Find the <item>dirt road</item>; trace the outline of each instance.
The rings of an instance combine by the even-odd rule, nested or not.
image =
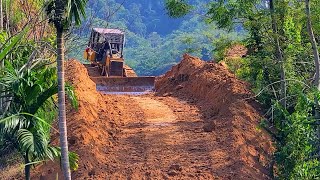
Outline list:
[[[122,130],[117,137],[117,144],[113,150],[114,163],[112,169],[107,176],[110,179],[203,179],[232,179],[236,178],[245,179],[264,179],[268,176],[254,176],[255,173],[243,174],[238,173],[248,171],[248,166],[239,164],[230,154],[234,154],[231,144],[231,140],[228,144],[228,137],[222,136],[217,132],[212,132],[215,127],[206,127],[200,111],[196,105],[186,101],[172,97],[138,96],[139,97],[130,97],[139,104],[143,118],[139,122],[134,118],[127,121],[120,127]],[[250,168],[261,170],[261,165],[257,164]]]
[[[228,179],[271,179],[272,166],[269,166],[273,149],[271,138],[267,133],[258,128],[261,118],[256,103],[245,100],[251,94],[246,83],[239,80],[221,65],[208,62],[186,55],[182,61],[163,76],[159,77],[156,86],[157,91],[156,95],[133,96],[104,95],[96,90],[96,84],[91,80],[85,67],[75,60],[67,62],[67,81],[73,85],[79,102],[79,109],[69,109],[67,113],[68,138],[71,151],[76,152],[79,156],[79,168],[71,174],[74,179]],[[61,178],[61,172],[58,164],[48,163],[36,169],[33,177],[40,177],[44,179],[55,179],[57,172]],[[53,144],[58,144],[58,134],[52,134]]]
[[[113,166],[113,172],[107,177],[111,179],[125,179],[129,178],[136,179],[164,179],[168,178],[187,179],[192,179],[196,177],[203,179],[212,179],[215,172],[213,168],[213,157],[211,153],[213,145],[209,139],[212,138],[210,134],[203,132],[203,123],[200,119],[197,107],[190,105],[186,102],[180,101],[175,98],[166,97],[168,98],[147,96],[141,97],[132,97],[138,104],[143,112],[144,120],[139,122],[135,121],[128,121],[121,127],[122,131],[118,137],[118,144],[114,150],[115,160]]]

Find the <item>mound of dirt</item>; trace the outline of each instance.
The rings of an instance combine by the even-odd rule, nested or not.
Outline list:
[[[263,177],[270,175],[271,169],[269,166],[274,149],[272,145],[271,138],[266,132],[258,128],[262,118],[259,112],[259,106],[254,100],[246,100],[253,95],[249,89],[249,84],[239,80],[229,71],[223,65],[215,63],[202,61],[198,58],[185,54],[181,62],[164,75],[158,78],[156,82],[156,88],[158,96],[174,96],[182,99],[186,99],[190,102],[195,102],[201,111],[202,118],[207,124],[202,128],[207,132],[211,132],[216,134],[221,146],[227,147],[227,153],[233,160],[231,166],[224,172],[236,175],[241,174],[241,177]]]
[[[222,65],[210,62],[206,62],[185,54],[183,60],[164,75],[158,78],[156,83],[157,95],[175,97],[156,97],[152,95],[134,97],[128,96],[104,95],[96,91],[95,83],[90,79],[86,68],[76,60],[69,60],[66,65],[66,78],[74,87],[79,103],[78,110],[73,109],[68,103],[67,116],[68,135],[69,149],[79,154],[79,169],[71,174],[73,179],[271,179],[269,163],[273,148],[271,140],[267,133],[257,128],[261,117],[258,110],[259,104],[245,99],[252,95],[248,88],[248,84],[239,80]],[[62,177],[58,163],[49,162],[37,168],[33,175],[34,179],[56,179],[56,174]],[[59,141],[57,133],[52,135],[53,143],[57,145]]]
[[[112,149],[115,139],[115,135],[119,130],[118,126],[122,123],[122,119],[127,119],[131,117],[132,111],[128,107],[136,105],[130,98],[123,96],[111,96],[102,94],[97,91],[95,83],[90,79],[86,67],[76,60],[69,60],[66,64],[66,81],[72,84],[74,88],[79,104],[78,110],[72,108],[68,102],[67,105],[67,117],[68,137],[69,149],[79,155],[79,169],[71,174],[74,179],[83,179],[93,177],[97,179],[103,179],[108,164],[112,164],[112,159],[108,156],[110,149]],[[37,168],[34,174],[34,178],[55,179],[57,172],[61,178],[62,176],[58,163],[49,162]],[[52,140],[54,144],[59,145],[59,135],[57,133],[52,135]]]

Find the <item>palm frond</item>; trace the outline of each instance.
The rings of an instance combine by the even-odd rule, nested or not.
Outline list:
[[[48,142],[45,137],[41,130],[32,129],[32,130],[23,129],[19,129],[17,133],[17,137],[20,150],[22,150],[22,152],[26,152],[28,153],[27,155],[33,159],[37,158],[41,159],[45,159],[47,156],[47,150]]]
[[[33,101],[33,102],[30,106],[30,107],[28,111],[29,112],[32,114],[35,114],[42,105],[51,97],[56,94],[57,94],[58,90],[58,84],[56,83],[54,84],[43,92],[38,93],[36,97],[35,95],[34,98],[37,99]]]
[[[47,152],[46,153],[48,158],[53,161],[54,159],[62,157],[61,156],[61,151],[59,147],[54,147],[50,146],[47,148]]]
[[[33,135],[29,130],[25,129],[19,129],[18,133],[17,134],[19,144],[20,148],[23,152],[30,152],[34,151],[34,137]]]
[[[40,121],[40,123],[46,124],[45,125],[50,127],[53,128],[54,131],[59,132],[59,131],[51,126],[51,124],[50,124],[45,120],[37,116],[33,115],[29,113],[20,113],[20,115],[24,115],[29,116],[33,118],[39,122],[37,123],[38,125]],[[41,129],[42,131],[42,126]]]
[[[5,134],[13,134],[17,131],[22,128],[26,128],[30,125],[30,121],[23,116],[16,114],[17,115],[12,115],[7,117],[0,120],[0,133]]]
[[[20,40],[21,42],[22,37],[29,31],[30,27],[31,26],[26,26],[20,33],[15,36],[11,38],[11,41],[9,41],[1,47],[2,51],[1,49],[0,56],[0,62],[8,55],[11,50],[12,52],[12,50],[19,42]]]
[[[79,157],[76,153],[72,152],[69,152],[69,158],[70,168],[74,171],[78,169],[78,165]]]
[[[70,22],[70,23],[74,21],[76,26],[81,24],[81,17],[86,17],[85,8],[88,1],[89,0],[69,0],[70,4],[70,9],[68,13],[68,22]]]
[[[71,103],[72,107],[76,109],[78,109],[79,103],[77,99],[76,94],[75,94],[73,86],[68,83],[66,83],[65,90],[66,90],[66,94]]]
[[[11,70],[10,66],[11,67],[9,63],[7,66],[6,64],[5,76],[2,77],[0,82],[4,87],[8,87],[21,79],[21,78],[14,69],[13,66]]]
[[[59,147],[48,146],[47,151],[47,157],[51,160],[53,161],[54,159],[61,158],[61,148]],[[74,171],[78,169],[79,156],[75,153],[73,152],[69,152],[68,154],[69,158],[70,168]]]

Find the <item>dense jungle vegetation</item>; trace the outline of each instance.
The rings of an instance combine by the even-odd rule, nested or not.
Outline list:
[[[65,7],[66,2],[59,1],[14,1],[6,0],[0,2],[0,16],[1,20],[0,27],[0,46],[1,48],[0,57],[1,66],[0,75],[0,168],[1,172],[8,172],[3,169],[15,165],[10,174],[0,174],[6,178],[15,178],[16,173],[20,172],[22,166],[25,171],[25,179],[31,179],[31,168],[35,165],[41,163],[47,160],[57,160],[61,159],[61,163],[65,172],[64,176],[70,180],[70,168],[76,170],[78,158],[76,154],[68,151],[66,143],[65,112],[65,93],[74,108],[77,108],[77,100],[72,88],[69,84],[64,85],[63,70],[64,55],[63,38],[64,40],[63,32],[67,31],[68,27],[72,24],[76,25],[80,23],[80,16],[84,15],[84,11],[86,1],[69,1],[70,6]],[[51,132],[59,132],[60,138],[61,146],[53,145],[50,139]],[[59,115],[59,131],[54,128],[57,121],[58,113]]]
[[[320,173],[320,62],[319,54],[320,32],[320,1],[316,0],[218,0],[214,1],[204,0],[174,0],[152,1],[138,0],[134,1],[126,0],[57,0],[50,1],[39,0],[0,0],[1,7],[0,16],[0,67],[0,170],[9,164],[6,155],[14,153],[18,160],[14,163],[24,163],[26,177],[28,180],[31,167],[48,159],[55,160],[62,158],[62,162],[70,164],[72,170],[77,168],[77,155],[73,153],[66,154],[68,149],[57,147],[50,143],[50,132],[59,131],[52,127],[58,117],[58,110],[64,109],[64,90],[76,109],[77,103],[71,86],[60,86],[63,79],[56,66],[62,67],[64,54],[63,39],[66,38],[66,57],[75,57],[83,62],[82,53],[86,46],[91,27],[99,27],[120,28],[125,30],[127,37],[125,56],[127,63],[134,68],[139,75],[161,75],[179,60],[183,53],[187,52],[207,60],[224,61],[238,77],[250,83],[258,101],[263,105],[265,116],[260,128],[264,128],[272,135],[277,149],[274,155],[274,177],[280,179],[320,179]],[[235,60],[224,57],[225,50],[234,44],[241,44],[249,49],[246,56]],[[85,13],[86,17],[79,26],[81,18]],[[59,120],[64,117],[61,110]],[[65,169],[69,168],[69,164],[64,164]]]
[[[228,29],[234,29],[236,24],[241,24],[248,34],[241,42],[248,48],[248,55],[236,62],[225,59],[237,76],[251,83],[257,98],[266,110],[265,116],[268,118],[260,124],[272,134],[276,142],[277,150],[274,155],[276,170],[276,176],[281,179],[320,179],[320,171],[319,157],[320,153],[320,139],[319,92],[320,88],[319,63],[319,50],[320,30],[318,20],[320,16],[319,1],[297,1],[285,0],[277,1],[273,0],[229,1],[218,0],[209,3],[206,13],[208,22],[217,24],[219,28]],[[166,4],[170,16],[175,17],[181,17],[193,12],[195,6],[183,0],[168,0]]]
[[[124,55],[127,63],[136,71],[138,75],[161,75],[170,69],[172,65],[176,64],[181,58],[183,53],[189,53],[200,57],[206,60],[212,60],[214,56],[214,49],[221,46],[216,44],[222,42],[227,43],[232,40],[241,40],[246,32],[239,26],[236,31],[219,30],[215,24],[206,24],[204,15],[206,2],[205,0],[192,1],[192,3],[197,5],[192,15],[179,19],[170,18],[165,11],[165,1],[151,1],[139,0],[135,1],[127,0],[126,1],[120,0],[99,0],[97,1],[89,1],[87,8],[87,20],[83,22],[82,27],[75,30],[73,34],[75,41],[70,42],[70,57],[76,57],[81,60],[83,59],[81,52],[86,48],[90,33],[91,27],[97,27],[120,28],[126,32],[126,46],[124,50]]]

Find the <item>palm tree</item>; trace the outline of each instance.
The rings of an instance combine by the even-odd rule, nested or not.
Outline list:
[[[30,179],[30,171],[32,164],[50,159],[53,160],[61,157],[61,153],[60,148],[54,147],[49,144],[51,124],[55,117],[52,113],[55,114],[56,110],[54,102],[51,97],[58,93],[58,88],[57,79],[55,73],[56,69],[45,65],[41,65],[40,61],[30,64],[29,61],[21,65],[8,61],[0,76],[0,83],[3,87],[2,92],[5,92],[6,96],[10,99],[5,108],[0,114],[0,128],[1,140],[6,144],[2,147],[10,147],[18,150],[25,160],[25,176],[27,180]],[[0,54],[0,61],[2,61],[5,56],[21,39],[27,31],[26,29],[18,35],[12,38],[12,42],[4,46],[4,50]],[[78,106],[71,87],[67,86],[66,91],[73,105]],[[77,167],[77,158],[75,154],[70,153],[71,161],[71,167],[76,170]],[[19,59],[17,62],[24,59]],[[15,52],[17,55],[19,52]]]
[[[48,120],[43,119],[37,115],[45,116],[45,113],[40,112],[50,112],[42,110],[45,108],[53,107],[53,101],[49,99],[57,92],[57,85],[55,77],[52,73],[56,70],[53,68],[48,68],[38,67],[36,70],[30,69],[22,71],[17,71],[8,61],[5,71],[4,76],[2,76],[0,82],[3,86],[6,93],[12,100],[1,115],[0,122],[0,132],[4,139],[6,139],[7,144],[13,148],[18,150],[25,160],[25,176],[27,180],[30,179],[30,173],[31,165],[36,161],[42,161],[48,159],[54,160],[60,156],[60,149],[49,145],[50,133],[51,126]],[[50,106],[44,108],[48,102]]]
[[[55,73],[56,69],[51,67],[39,66],[35,68],[20,68],[16,69],[14,65],[8,62],[3,74],[0,78],[0,84],[4,86],[4,91],[10,97],[11,101],[5,111],[0,114],[0,129],[1,139],[5,143],[4,147],[8,146],[13,149],[17,149],[24,159],[25,163],[25,176],[26,180],[30,180],[30,170],[32,165],[39,162],[45,161],[48,159],[53,160],[61,157],[61,153],[60,148],[56,147],[50,145],[50,130],[52,129],[51,124],[55,117],[56,108],[51,97],[56,94],[58,90],[57,83],[57,79]],[[76,170],[77,167],[77,157],[74,153],[70,153],[68,157],[71,157],[71,167]],[[68,97],[73,96],[70,100],[76,106],[78,106],[71,87],[67,86]],[[26,64],[22,67],[27,67]]]
[[[58,86],[59,120],[60,143],[62,155],[61,164],[62,162],[62,168],[65,179],[71,180],[71,176],[68,155],[67,130],[66,122],[65,101],[65,95],[64,72],[64,37],[63,37],[65,30],[67,30],[73,22],[78,26],[81,22],[81,17],[85,17],[85,7],[88,0],[53,0],[48,3],[47,9],[47,14],[56,29],[57,41],[57,57],[58,79]]]

